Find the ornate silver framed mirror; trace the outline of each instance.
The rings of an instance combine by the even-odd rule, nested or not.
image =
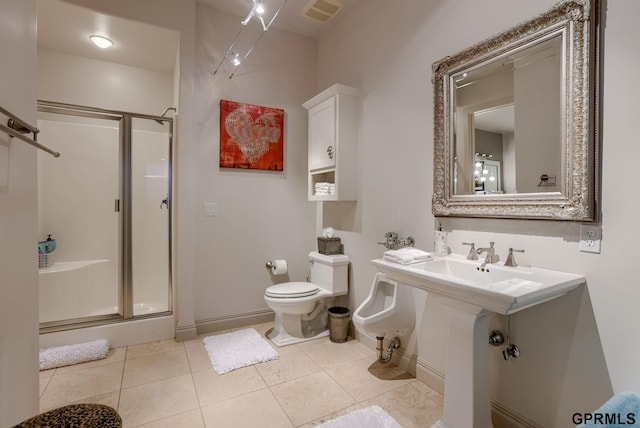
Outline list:
[[[545,12],[502,33],[434,63],[432,79],[434,90],[434,190],[432,208],[434,216],[521,218],[585,221],[597,221],[599,179],[598,175],[599,29],[599,0],[564,0]]]

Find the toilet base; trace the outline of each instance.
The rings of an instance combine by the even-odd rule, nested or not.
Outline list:
[[[302,321],[300,315],[290,314],[280,314],[276,313],[274,327],[271,331],[267,333],[267,337],[276,345],[280,347],[329,336],[329,331],[326,324],[326,319],[322,324],[318,325],[316,320],[310,323],[306,321]],[[303,323],[306,326],[303,328]]]

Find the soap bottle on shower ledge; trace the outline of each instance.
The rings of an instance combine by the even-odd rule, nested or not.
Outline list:
[[[44,241],[42,241],[38,243],[39,247],[39,253],[44,254],[49,254],[54,252],[56,248],[57,245],[56,240],[51,238],[51,235],[48,235],[48,238]]]
[[[450,254],[450,250],[448,246],[447,237],[448,233],[443,228],[442,224],[439,224],[438,228],[434,233],[434,252],[436,256],[446,256]]]

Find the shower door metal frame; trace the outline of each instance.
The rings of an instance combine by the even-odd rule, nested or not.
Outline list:
[[[118,286],[120,313],[99,315],[40,323],[40,333],[53,332],[148,318],[167,316],[173,314],[172,257],[172,199],[173,187],[172,183],[173,155],[173,118],[121,111],[104,109],[49,101],[38,100],[38,112],[43,112],[73,116],[117,121],[119,130],[119,155],[120,199],[116,200],[116,208],[121,214],[119,218],[119,282]],[[168,196],[167,200],[168,208],[168,291],[168,310],[151,314],[133,315],[133,269],[132,246],[132,123],[133,118],[153,120],[160,123],[169,123],[169,141]]]

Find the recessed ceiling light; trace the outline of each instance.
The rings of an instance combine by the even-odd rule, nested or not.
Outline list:
[[[114,45],[113,41],[105,37],[97,35],[92,35],[91,37],[90,35],[90,40],[98,47],[104,49],[111,47]]]

